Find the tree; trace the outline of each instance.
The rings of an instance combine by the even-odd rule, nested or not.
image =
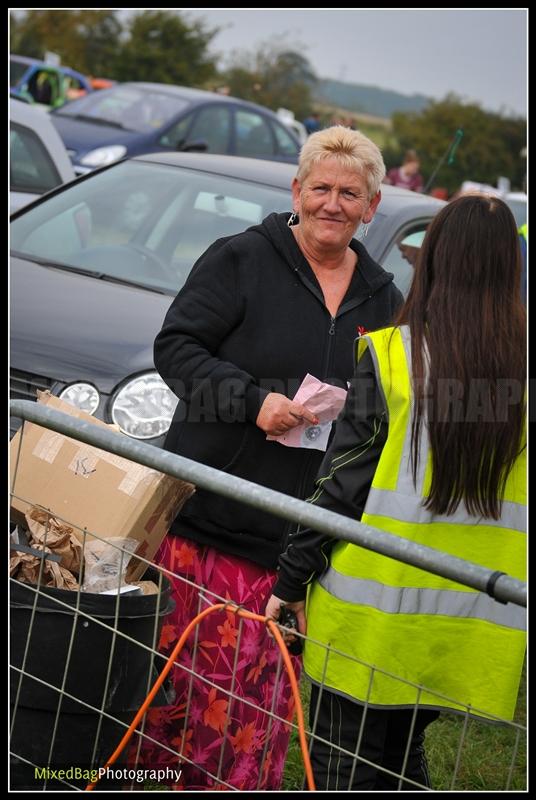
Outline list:
[[[196,21],[187,24],[176,12],[166,11],[145,11],[133,17],[128,26],[128,37],[120,50],[116,75],[117,80],[147,81],[199,87],[204,85],[216,75],[214,58],[208,55],[207,48],[218,29],[206,30],[202,22]]]
[[[85,9],[87,10],[36,10],[28,11],[21,15],[10,14],[10,46],[12,53],[42,59],[47,51],[57,52],[61,59],[61,63],[86,74],[114,77],[115,65],[122,27],[114,11]]]
[[[83,52],[86,69],[80,71],[85,71],[91,75],[116,79],[117,75],[116,65],[121,48],[121,39],[123,32],[123,28],[114,11],[79,10],[78,15],[78,32],[83,44]]]
[[[453,163],[449,164],[447,158],[436,175],[433,185],[446,187],[450,194],[454,193],[465,179],[495,185],[499,176],[509,177],[513,186],[522,187],[525,168],[525,162],[521,155],[522,148],[526,146],[526,120],[519,118],[503,117],[498,114],[484,111],[477,103],[464,104],[455,94],[449,94],[444,100],[432,103],[420,113],[395,113],[392,118],[394,135],[400,150],[386,149],[383,154],[388,168],[398,164],[406,149],[414,149],[418,152],[425,181],[431,176],[441,158],[447,151],[458,129],[463,129],[463,137],[455,153]]]
[[[231,95],[262,104],[275,110],[280,106],[292,110],[298,119],[304,118],[311,110],[311,91],[318,80],[308,59],[296,51],[270,43],[262,44],[258,51],[253,53],[244,51],[236,55],[223,77]]]

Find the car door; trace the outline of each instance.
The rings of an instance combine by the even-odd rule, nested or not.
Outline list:
[[[12,212],[64,182],[74,178],[74,173],[62,141],[46,115],[41,111],[26,105],[17,100],[10,100],[10,211]]]
[[[158,148],[177,150],[182,150],[192,144],[207,144],[204,152],[226,154],[230,152],[232,123],[231,111],[226,105],[214,103],[196,108],[182,116],[165,130],[158,140]]]
[[[235,155],[240,156],[257,158],[276,159],[277,149],[275,137],[267,120],[264,116],[254,110],[246,108],[234,107],[234,144],[233,151]]]
[[[277,144],[278,160],[285,161],[291,163],[297,163],[300,151],[300,144],[287,129],[285,125],[281,124],[274,120],[269,121],[273,127]],[[293,130],[294,135],[297,136]]]

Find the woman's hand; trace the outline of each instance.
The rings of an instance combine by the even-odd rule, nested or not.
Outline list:
[[[295,613],[298,621],[298,632],[305,635],[307,627],[306,623],[305,606],[305,601],[285,602],[273,594],[269,599],[265,611],[265,615],[277,622],[279,618],[282,606],[284,606]],[[294,641],[295,637],[287,634],[284,640]]]
[[[266,396],[256,420],[256,425],[268,435],[279,436],[285,433],[292,428],[302,424],[305,421],[316,426],[319,421],[317,417],[302,405],[292,401],[284,395],[277,393],[271,393]]]

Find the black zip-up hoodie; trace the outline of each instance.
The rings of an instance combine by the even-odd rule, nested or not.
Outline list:
[[[345,388],[354,371],[353,344],[358,333],[389,325],[403,298],[393,282],[393,277],[372,260],[363,245],[354,239],[350,244],[359,260],[347,292],[334,319],[325,305],[320,285],[286,223],[289,215],[272,213],[263,222],[238,235],[217,240],[196,262],[186,283],[172,303],[154,346],[155,365],[161,376],[180,399],[164,446],[171,451],[295,497],[306,498],[312,491],[323,453],[317,450],[286,447],[270,440],[254,422],[268,393],[275,391],[292,398],[306,374]],[[249,559],[265,567],[275,567],[293,523],[199,488],[173,523],[171,532]]]

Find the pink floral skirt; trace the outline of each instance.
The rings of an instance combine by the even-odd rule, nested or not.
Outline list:
[[[290,722],[294,715],[294,701],[286,671],[277,644],[269,638],[264,623],[240,618],[229,610],[209,614],[197,627],[197,646],[194,630],[178,657],[178,663],[193,671],[193,676],[176,665],[170,674],[176,695],[174,705],[152,708],[147,714],[144,732],[174,752],[144,738],[137,764],[148,769],[177,768],[182,770],[178,789],[202,790],[235,788],[241,790],[276,790],[280,789],[291,727],[267,712]],[[198,613],[219,600],[198,589],[202,588],[262,615],[277,574],[246,559],[229,555],[182,538],[167,535],[154,561],[194,584],[173,577],[175,609],[164,621],[159,648],[166,656],[170,653],[187,625]],[[135,765],[139,737],[135,736],[129,754],[129,765]],[[298,679],[302,660],[291,656]],[[220,691],[220,687],[232,693],[235,697]]]

